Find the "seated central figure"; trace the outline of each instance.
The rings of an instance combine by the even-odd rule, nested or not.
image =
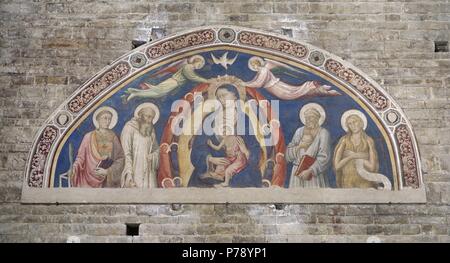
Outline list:
[[[261,170],[260,172],[259,163],[261,156],[261,147],[254,135],[250,135],[249,128],[245,126],[246,132],[242,135],[236,135],[236,127],[231,127],[226,128],[227,121],[221,118],[215,118],[213,123],[214,127],[212,135],[200,135],[192,137],[190,159],[194,169],[189,181],[188,186],[195,187],[215,187],[219,186],[242,187],[261,187],[262,183]],[[224,109],[227,101],[238,101],[239,95],[237,88],[230,84],[226,84],[216,88],[215,97],[222,105]],[[247,115],[244,120],[238,119],[241,114],[236,114],[234,125],[239,121],[250,123]],[[213,114],[220,115],[217,111],[206,115],[205,119]],[[235,107],[235,112],[240,111],[239,107]]]

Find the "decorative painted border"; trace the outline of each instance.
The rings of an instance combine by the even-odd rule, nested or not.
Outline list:
[[[159,43],[155,45],[148,48],[146,52],[147,56],[152,59],[155,59],[160,57],[180,50],[186,48],[212,43],[216,40],[216,33],[210,29],[206,29],[208,30],[203,30],[183,35]]]
[[[281,52],[301,59],[305,58],[308,53],[308,49],[305,45],[274,36],[259,33],[255,32],[245,31],[240,31],[237,38],[240,44],[263,48]]]
[[[275,34],[268,34],[245,28],[230,26],[215,26],[195,29],[171,36],[142,46],[121,57],[80,87],[78,91],[73,95],[50,116],[36,138],[29,156],[27,169],[25,173],[23,196],[27,194],[30,189],[45,188],[49,170],[47,164],[53,160],[54,150],[69,128],[100,99],[100,94],[113,89],[129,76],[134,75],[159,62],[167,56],[196,49],[203,46],[229,45],[265,51],[276,55],[280,55],[313,68],[335,79],[355,91],[366,104],[374,109],[373,113],[393,132],[388,132],[393,141],[399,170],[400,188],[403,193],[407,188],[423,189],[421,166],[417,144],[411,126],[404,113],[391,97],[374,81],[351,64],[321,49]],[[46,191],[54,191],[57,189],[50,189]],[[403,183],[406,188],[402,189]]]
[[[48,164],[47,159],[50,150],[53,143],[56,139],[58,135],[58,129],[53,126],[47,126],[43,131],[39,137],[37,145],[34,150],[33,155],[31,162],[31,166],[29,170],[30,175],[29,177],[28,186],[33,187],[43,187],[43,181],[45,169],[47,164]]]
[[[73,113],[78,113],[98,95],[102,91],[118,81],[127,75],[130,71],[131,67],[127,62],[120,62],[99,77],[96,78],[93,83],[86,87],[81,90],[75,98],[71,99],[67,105],[68,109]]]
[[[414,153],[415,151],[410,131],[406,125],[402,124],[397,127],[395,131],[396,138],[399,146],[400,154],[400,158],[402,166],[403,176],[406,186],[414,188],[419,188],[419,177],[417,171],[418,171],[417,166],[417,161]]]
[[[325,69],[336,76],[340,79],[354,86],[363,96],[367,98],[374,107],[378,110],[383,110],[389,107],[389,99],[380,92],[363,77],[350,68],[345,67],[339,62],[333,59],[328,59],[325,63]]]

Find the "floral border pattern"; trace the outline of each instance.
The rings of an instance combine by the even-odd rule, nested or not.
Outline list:
[[[72,113],[76,113],[80,111],[90,102],[102,91],[111,85],[115,83],[121,79],[129,73],[131,68],[127,62],[120,62],[102,75],[98,77],[88,86],[82,90],[67,104],[68,108]]]
[[[349,68],[344,67],[341,63],[333,59],[328,59],[325,64],[325,69],[329,72],[333,74],[342,80],[349,83],[357,89],[364,97],[368,99],[371,104],[378,110],[383,110],[389,107],[389,99],[380,92],[362,76],[353,70]]]
[[[419,188],[419,179],[417,171],[417,163],[414,152],[414,148],[411,136],[410,131],[406,125],[402,124],[403,125],[399,125],[395,131],[395,136],[397,140],[400,152],[400,158],[403,174],[404,182],[406,186],[414,188]]]
[[[216,35],[214,31],[210,29],[206,30],[203,30],[179,36],[162,42],[148,48],[146,52],[148,57],[154,59],[171,53],[185,48],[206,44],[214,42],[216,38]]]
[[[290,55],[294,56],[301,59],[305,58],[308,53],[307,47],[298,43],[283,39],[277,37],[253,32],[245,31],[240,31],[237,38],[241,44],[254,46],[273,50],[281,52]]]
[[[43,188],[43,181],[46,163],[47,163],[47,157],[49,153],[53,143],[56,139],[58,135],[58,129],[53,126],[47,126],[43,131],[40,136],[38,140],[37,147],[35,148],[31,162],[31,167],[29,173],[28,186],[32,187],[36,187]]]

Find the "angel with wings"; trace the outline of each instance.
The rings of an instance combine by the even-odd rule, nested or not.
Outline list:
[[[308,81],[298,86],[289,84],[282,81],[273,74],[273,73],[281,70],[283,73],[294,76],[294,74],[288,74],[291,72],[305,74],[283,63],[268,59],[264,59],[255,56],[249,59],[248,65],[251,70],[257,72],[255,77],[250,81],[245,83],[246,87],[257,88],[264,88],[269,92],[279,98],[285,100],[292,100],[304,97],[319,96],[336,96],[341,95],[337,90],[331,90],[330,86],[326,85],[322,85],[317,81]]]
[[[205,61],[203,57],[199,55],[196,55],[173,63],[153,74],[149,77],[162,77],[168,74],[172,74],[169,78],[156,85],[144,82],[139,85],[140,89],[133,88],[129,88],[124,92],[128,94],[123,97],[128,101],[134,98],[159,98],[165,96],[170,92],[179,88],[188,81],[192,81],[202,83],[208,82],[208,80],[198,75],[195,71],[202,68],[205,64]]]

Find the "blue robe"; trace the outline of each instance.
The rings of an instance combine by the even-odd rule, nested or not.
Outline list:
[[[208,146],[207,142],[209,138],[215,145],[219,145],[219,139],[214,135],[210,136],[206,135],[200,135],[198,136],[194,136],[192,145],[191,160],[192,163],[195,168],[189,181],[188,186],[193,187],[212,187],[213,185],[222,182],[217,180],[208,178],[209,179],[204,179],[200,178],[201,175],[207,172],[207,163],[206,159],[208,155],[215,157],[225,157],[225,150],[222,148],[221,150],[217,151]],[[245,168],[231,178],[229,185],[231,187],[262,187],[262,179],[258,164],[261,156],[261,150],[260,145],[254,135],[243,135],[242,137],[250,153],[249,159]]]

